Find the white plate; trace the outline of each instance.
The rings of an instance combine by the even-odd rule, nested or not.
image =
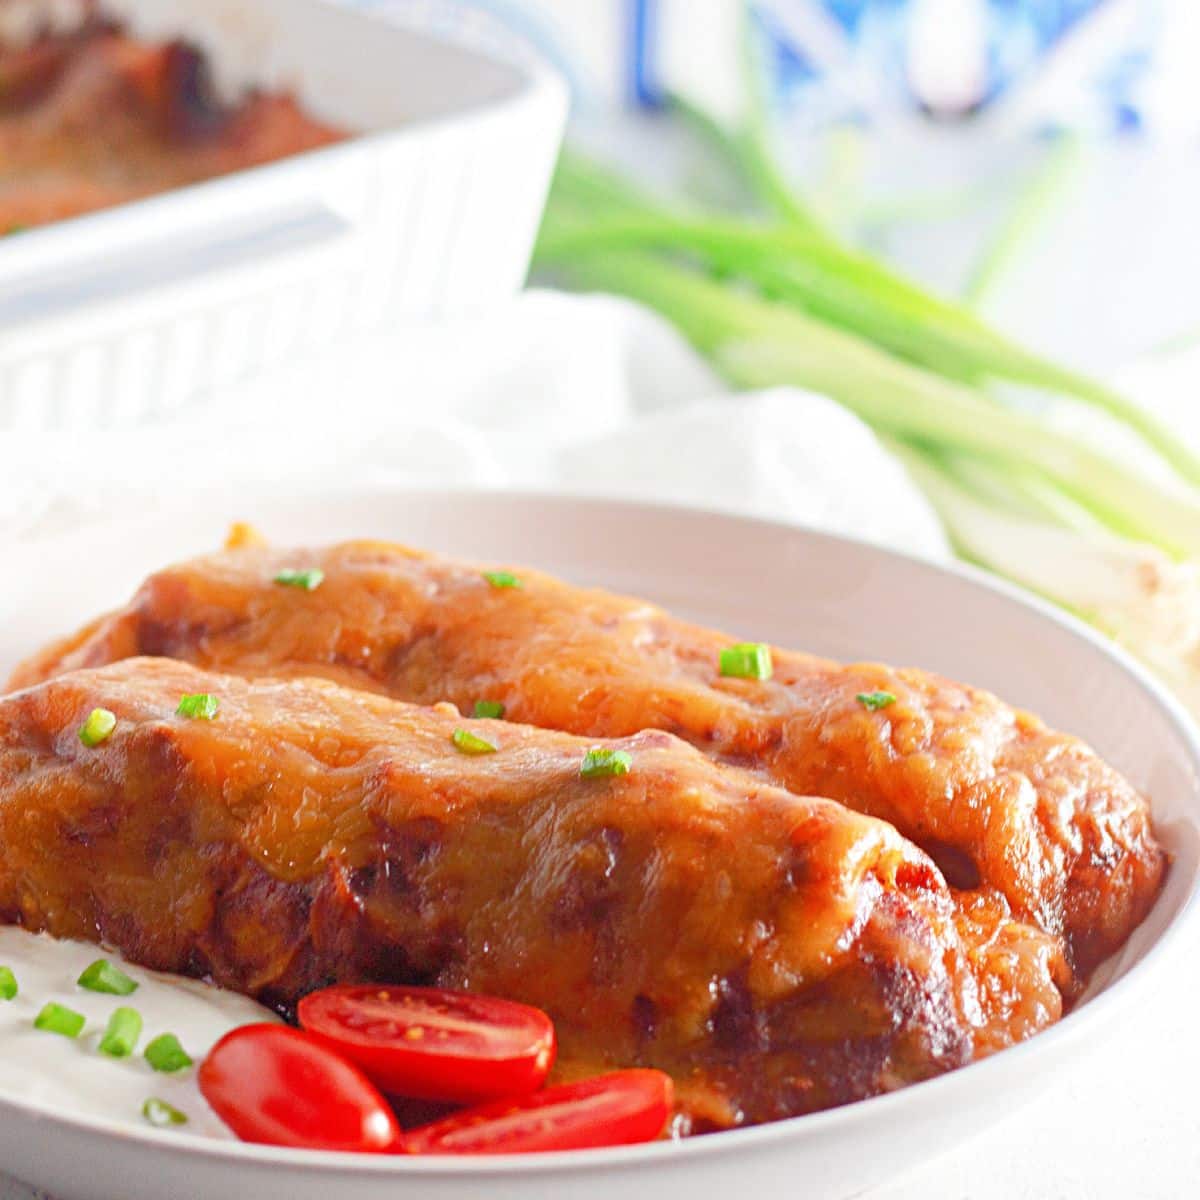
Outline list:
[[[740,634],[847,659],[877,659],[929,668],[983,685],[1089,741],[1152,797],[1160,832],[1176,857],[1165,890],[1095,995],[1055,1028],[989,1060],[897,1093],[817,1115],[681,1143],[522,1158],[418,1161],[293,1152],[223,1143],[46,1113],[15,1097],[0,1098],[0,1165],[63,1200],[255,1197],[260,1200],[358,1200],[406,1197],[446,1200],[611,1200],[614,1195],[670,1200],[721,1194],[816,1199],[850,1195],[977,1132],[1013,1109],[1092,1050],[1171,952],[1179,953],[1181,927],[1195,918],[1200,836],[1200,743],[1184,712],[1139,668],[1080,624],[974,572],[934,567],[863,544],[772,523],[674,509],[546,496],[348,491],[288,500],[234,500],[222,512],[160,512],[97,532],[8,549],[4,559],[14,586],[0,608],[0,669],[5,671],[35,644],[126,598],[142,577],[157,566],[217,546],[230,519],[253,518],[274,541],[311,543],[353,536],[391,538],[464,556],[535,565],[577,581],[642,594],[684,615]]]

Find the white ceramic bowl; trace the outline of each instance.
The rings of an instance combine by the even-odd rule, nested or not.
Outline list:
[[[675,509],[547,496],[350,491],[284,500],[234,500],[224,512],[162,512],[143,520],[6,550],[9,577],[21,583],[0,602],[0,669],[5,671],[36,643],[125,598],[144,575],[161,564],[218,546],[230,519],[251,519],[278,542],[317,542],[355,536],[391,538],[466,556],[535,565],[577,581],[644,595],[679,613],[742,634],[845,659],[874,659],[925,667],[985,686],[1089,741],[1152,797],[1159,830],[1175,856],[1165,889],[1143,925],[1077,1011],[1033,1041],[941,1078],[889,1095],[809,1117],[673,1144],[516,1158],[418,1161],[286,1152],[64,1117],[0,1094],[0,1165],[63,1200],[255,1197],[259,1200],[373,1200],[418,1197],[442,1200],[612,1200],[612,1196],[669,1200],[728,1194],[810,1200],[848,1196],[977,1132],[1014,1108],[1095,1049],[1168,955],[1179,952],[1181,927],[1195,918],[1200,836],[1200,744],[1188,717],[1142,670],[1079,623],[973,571],[931,566],[872,546],[777,524]]]

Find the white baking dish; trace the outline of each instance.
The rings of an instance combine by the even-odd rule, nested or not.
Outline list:
[[[224,89],[256,84],[291,88],[314,115],[360,133],[344,143],[86,216],[31,230],[0,242],[0,429],[101,428],[141,423],[179,408],[203,391],[285,359],[295,350],[358,329],[479,309],[520,288],[565,120],[566,92],[555,75],[535,62],[508,63],[477,48],[322,0],[113,0],[103,6],[146,36],[185,36],[210,53]]]

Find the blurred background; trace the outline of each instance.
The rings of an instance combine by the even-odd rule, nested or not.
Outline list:
[[[0,431],[0,528],[20,537],[103,518],[161,489],[270,491],[370,478],[391,485],[541,487],[697,505],[805,523],[941,559],[955,555],[995,571],[1082,615],[1158,670],[1200,713],[1200,340],[1200,4],[1195,0],[174,0],[1,0],[0,199],[23,201],[0,253]],[[308,112],[318,148],[279,157],[270,138]],[[75,145],[67,220],[45,219],[46,196],[64,192],[62,146]],[[291,454],[271,451],[286,419]]]
[[[763,91],[778,152],[810,207],[840,232],[951,294],[960,295],[1026,341],[1101,371],[1200,336],[1200,239],[1193,230],[1200,194],[1200,7],[1191,0],[750,0],[356,0],[362,5],[502,37],[509,30],[556,65],[572,85],[576,137],[642,174],[672,174],[682,186],[704,195],[704,178],[679,147],[673,103],[681,98],[730,123],[742,116],[747,54]]]

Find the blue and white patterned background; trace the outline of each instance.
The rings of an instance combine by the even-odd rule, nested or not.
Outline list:
[[[1200,244],[1194,233],[1200,183],[1200,0],[750,0],[779,122],[776,146],[806,196],[836,228],[942,292],[961,295],[989,264],[986,296],[973,298],[991,320],[1040,349],[1102,374],[1164,347],[1200,340]],[[575,91],[577,143],[655,182],[692,184],[671,122],[642,119],[665,90],[681,92],[727,118],[741,93],[742,0],[339,0],[512,44],[514,35],[560,67]],[[1040,182],[1056,145],[1071,147],[1047,200]],[[1026,223],[1018,242],[1005,231],[1014,213]],[[1047,129],[1064,129],[1092,136],[1046,139]],[[1025,221],[1027,196],[1041,193],[1035,216]],[[1002,262],[988,249],[1008,239]]]
[[[1193,65],[1200,55],[1200,0],[749,0],[755,26],[766,51],[770,83],[781,107],[803,106],[831,120],[907,110],[942,113],[992,112],[1026,126],[1064,125],[1113,134],[1137,130],[1200,135],[1200,88]],[[743,0],[347,0],[364,6],[410,14],[437,25],[519,35],[567,74],[582,105],[652,104],[667,90],[710,86],[717,94],[737,68],[737,23]]]

